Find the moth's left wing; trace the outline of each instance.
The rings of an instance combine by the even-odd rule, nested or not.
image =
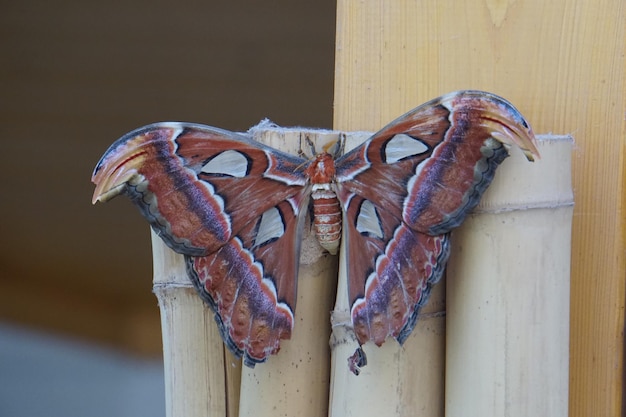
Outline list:
[[[92,202],[107,201],[120,194],[127,195],[167,245],[179,253],[195,256],[203,256],[214,252],[239,233],[244,226],[254,221],[266,210],[299,193],[306,184],[306,178],[303,172],[307,161],[282,152],[254,141],[245,135],[198,124],[178,122],[164,122],[145,126],[126,134],[109,147],[94,169],[92,180],[96,186]]]
[[[345,244],[348,256],[348,281],[352,320],[360,344],[370,340],[380,345],[390,335],[402,343],[413,329],[420,308],[427,300],[430,288],[442,275],[448,256],[448,233],[460,224],[474,207],[493,178],[496,168],[508,155],[505,145],[518,145],[530,160],[539,155],[531,128],[517,110],[504,99],[489,93],[477,91],[459,91],[433,100],[398,118],[362,144],[336,161],[337,195],[344,209]]]
[[[289,338],[293,327],[302,220],[305,216],[309,192],[304,171],[307,161],[260,144],[243,135],[207,126],[187,123],[156,123],[128,133],[112,145],[96,166],[92,180],[96,185],[94,201],[105,201],[119,194],[127,194],[162,239],[174,250],[186,256],[188,273],[203,299],[213,308],[220,332],[227,346],[248,365],[252,366],[278,350],[280,339]]]

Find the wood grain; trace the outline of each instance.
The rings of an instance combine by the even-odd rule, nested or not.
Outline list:
[[[619,415],[622,405],[623,338],[626,265],[624,213],[625,193],[624,149],[626,92],[624,59],[626,15],[624,2],[616,0],[551,1],[415,1],[403,0],[394,2],[342,0],[338,2],[337,29],[334,128],[344,130],[374,130],[403,112],[429,99],[456,89],[484,89],[506,97],[518,107],[538,132],[572,134],[576,142],[573,160],[573,184],[576,202],[572,232],[570,410],[572,416]]]

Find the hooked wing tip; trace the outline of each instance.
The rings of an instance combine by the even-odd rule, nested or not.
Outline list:
[[[457,100],[470,108],[478,109],[478,117],[482,126],[488,130],[493,138],[505,144],[517,146],[522,150],[528,160],[532,162],[536,159],[540,159],[540,155],[535,135],[530,125],[521,114],[510,102],[503,98],[492,93],[472,90],[468,90],[450,94],[449,100]]]
[[[137,177],[142,175],[137,171],[141,161],[137,160],[136,155],[129,157],[125,155],[112,155],[114,156],[102,161],[98,165],[91,179],[92,183],[96,185],[92,199],[92,204],[99,202],[105,202],[122,193],[125,188],[127,183],[132,181],[137,182]]]
[[[529,161],[533,162],[537,159],[540,159],[540,155],[535,135],[530,129],[526,130],[522,130],[517,127],[513,127],[510,125],[505,125],[503,124],[499,130],[491,132],[491,136],[495,139],[507,145],[515,145],[520,148]]]
[[[128,183],[137,184],[141,182],[145,179],[141,173],[141,168],[147,158],[146,152],[134,143],[128,141],[124,143],[112,145],[95,167],[91,180],[96,186],[92,199],[92,204],[99,202],[106,202],[123,193]]]

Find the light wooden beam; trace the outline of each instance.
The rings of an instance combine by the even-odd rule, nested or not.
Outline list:
[[[572,230],[570,415],[584,417],[592,415],[619,415],[622,408],[623,339],[626,266],[625,204],[626,200],[624,159],[625,151],[626,70],[624,62],[626,14],[624,2],[616,0],[543,1],[539,0],[431,1],[398,0],[393,2],[340,0],[338,4],[337,27],[334,128],[342,130],[375,130],[405,111],[429,99],[453,90],[470,88],[487,90],[505,97],[517,106],[532,124],[536,132],[568,133],[574,135],[573,182],[576,203]]]

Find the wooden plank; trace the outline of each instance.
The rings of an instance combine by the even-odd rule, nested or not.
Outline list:
[[[446,0],[435,2],[400,0],[395,2],[342,0],[338,1],[334,128],[344,130],[376,130],[403,112],[426,100],[452,90],[471,88],[492,91],[512,101],[531,122],[537,132],[571,133],[577,141],[573,161],[573,182],[576,204],[572,231],[570,412],[572,416],[618,415],[622,406],[623,337],[626,265],[624,213],[624,149],[626,92],[624,59],[626,14],[623,2],[616,0],[552,1],[528,0],[508,1],[486,0],[482,2]]]

